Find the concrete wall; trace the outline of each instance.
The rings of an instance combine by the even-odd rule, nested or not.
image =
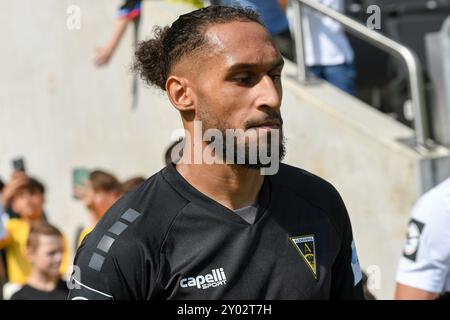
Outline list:
[[[30,173],[42,179],[48,187],[47,208],[50,219],[62,228],[73,238],[76,227],[87,222],[87,215],[82,205],[71,198],[71,172],[74,167],[104,168],[115,173],[122,179],[135,175],[149,176],[163,167],[163,153],[169,142],[172,132],[181,126],[178,115],[162,93],[141,86],[138,110],[131,110],[131,76],[129,70],[132,53],[132,33],[130,28],[114,59],[108,67],[98,70],[93,65],[94,48],[105,42],[110,34],[118,1],[102,0],[39,0],[25,0],[6,3],[0,12],[2,48],[0,52],[0,173],[5,179],[10,173],[10,160],[17,156],[24,155]],[[414,132],[327,84],[310,87],[301,87],[291,79],[294,69],[288,65],[283,79],[284,89],[283,113],[288,141],[286,162],[307,169],[332,182],[341,193],[350,213],[362,267],[373,273],[375,282],[379,271],[380,287],[373,292],[380,298],[392,298],[395,270],[405,236],[409,212],[417,197],[449,173],[448,149],[440,148],[425,157],[420,155],[398,140],[411,138]],[[166,24],[191,7],[153,1],[144,2],[141,38],[149,37],[153,24]],[[65,26],[69,15],[65,12],[70,5],[77,5],[81,10],[81,29],[71,31]]]

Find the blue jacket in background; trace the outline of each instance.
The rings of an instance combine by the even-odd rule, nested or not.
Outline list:
[[[277,0],[221,0],[219,5],[232,6],[240,6],[245,8],[249,7],[259,13],[262,21],[272,35],[279,34],[289,29],[288,21],[285,14],[279,5]]]

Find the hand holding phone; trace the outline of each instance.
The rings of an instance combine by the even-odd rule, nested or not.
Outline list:
[[[24,158],[15,158],[17,159],[13,159],[12,164],[14,171],[26,172],[25,163],[25,162]]]
[[[11,199],[15,195],[17,191],[25,186],[29,183],[27,175],[24,172],[20,171],[14,171],[12,175],[10,180],[6,183],[4,188],[2,192],[2,201],[4,208],[5,208],[9,207]]]

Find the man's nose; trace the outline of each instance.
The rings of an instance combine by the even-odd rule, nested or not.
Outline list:
[[[276,85],[273,80],[269,75],[264,75],[261,79],[257,86],[258,93],[259,95],[257,103],[258,107],[262,108],[267,107],[275,109],[279,109],[281,105],[281,88]]]

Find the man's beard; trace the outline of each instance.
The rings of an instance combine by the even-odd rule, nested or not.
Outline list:
[[[222,150],[216,150],[216,156],[220,158],[224,163],[228,163],[253,169],[257,169],[270,167],[274,160],[280,162],[283,160],[286,152],[285,145],[285,141],[282,128],[282,119],[279,112],[270,111],[265,113],[267,115],[263,121],[274,121],[280,124],[278,129],[273,129],[269,130],[259,129],[264,131],[264,133],[252,128],[259,124],[252,122],[248,122],[244,124],[244,130],[246,134],[253,130],[256,135],[256,140],[251,140],[247,137],[239,138],[233,135],[231,137],[227,135],[227,130],[236,130],[224,120],[218,119],[208,112],[201,112],[199,115],[203,130],[202,135],[209,129],[216,129],[221,132],[223,145]],[[272,159],[268,162],[263,160],[261,157]],[[216,141],[213,138],[208,144],[211,145]],[[275,155],[272,155],[272,149],[275,149]],[[274,134],[275,130],[278,130],[278,134]],[[271,158],[276,155],[276,159]],[[272,145],[274,143],[277,145]]]

